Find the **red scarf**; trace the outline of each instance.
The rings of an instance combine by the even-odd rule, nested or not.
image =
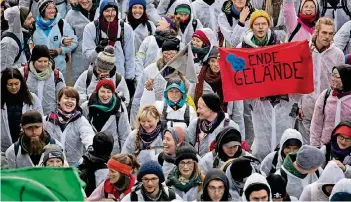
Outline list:
[[[129,184],[127,188],[124,192],[121,192],[114,186],[115,185],[110,183],[110,179],[105,180],[104,185],[104,191],[105,193],[114,195],[115,199],[119,199],[123,193],[123,196],[121,197],[124,197],[131,192],[133,186],[134,186],[136,178],[134,175],[130,174],[128,175],[130,179],[130,180]]]
[[[343,92],[335,89],[332,91],[332,95],[335,96],[339,97],[337,98],[339,99],[343,97],[351,94],[351,91],[345,92]]]
[[[115,42],[117,41],[118,29],[118,19],[115,19],[111,22],[110,23],[106,21],[106,19],[102,17],[100,17],[99,20],[99,26],[102,31],[106,33],[110,42],[109,45],[114,46]]]
[[[315,15],[317,14],[311,15],[307,15],[302,12],[300,12],[299,15],[298,14],[300,20],[309,27],[310,27],[310,28],[315,26],[315,24],[316,18],[319,17]]]

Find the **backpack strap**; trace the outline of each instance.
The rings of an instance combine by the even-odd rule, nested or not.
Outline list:
[[[148,29],[148,35],[152,35],[152,29],[151,25],[149,21],[146,21],[147,31]]]
[[[19,138],[14,144],[14,147],[15,157],[17,160],[17,155],[19,150],[20,140]]]
[[[320,176],[320,174],[318,168],[315,172],[315,173],[318,179]]]
[[[135,191],[132,191],[130,194],[130,200],[133,201],[138,201],[138,197]]]
[[[101,35],[101,33],[99,27],[99,21],[98,20],[94,20],[95,30],[96,28],[96,33],[95,44],[98,45],[100,41]]]
[[[175,3],[176,0],[170,0],[170,1],[166,9],[166,14],[167,12],[171,6]]]
[[[184,122],[185,122],[188,127],[190,123],[190,111],[189,107],[190,107],[187,103],[186,105],[186,109],[184,115]]]
[[[29,73],[29,69],[28,64],[26,64],[22,65],[22,66],[24,70],[24,72],[23,76],[25,81],[27,81]]]
[[[59,76],[60,69],[56,67],[54,70],[54,74],[55,88],[59,82],[63,82],[63,81]]]
[[[226,118],[224,120],[224,127],[227,127],[229,125],[230,121],[230,119]]]
[[[121,30],[119,38],[118,37],[117,41],[120,41],[122,50],[124,50],[124,21],[121,20],[120,23]]]
[[[196,31],[197,27],[197,19],[193,19],[192,24],[194,33]]]
[[[272,169],[271,167],[270,173],[274,174],[276,171],[276,167],[278,160],[278,155],[279,157],[278,152],[279,151],[276,151],[273,158],[272,163]]]
[[[115,79],[115,87],[117,88],[122,79],[122,75],[120,73],[116,72]]]
[[[168,189],[169,195],[168,193],[169,196],[168,197],[169,201],[171,201],[175,199],[176,199],[176,195],[174,190],[173,189],[169,187]]]
[[[280,173],[283,178],[283,180],[284,178],[287,183],[288,183],[287,173],[281,168],[280,171]]]
[[[88,95],[88,90],[87,90],[91,82],[93,74],[93,68],[88,68],[86,80],[86,89],[85,87],[87,99],[89,98]]]
[[[61,18],[58,22],[58,25],[61,36],[62,38],[64,36],[63,33],[64,22]]]
[[[162,166],[163,166],[164,160],[163,156],[163,152],[161,152],[158,156],[158,163]]]
[[[14,60],[14,63],[16,63],[19,59],[23,50],[20,40],[18,38],[14,33],[10,32],[6,32],[2,34],[1,39],[1,40],[6,37],[9,37],[16,41],[18,48],[19,46],[19,51]]]
[[[301,23],[298,22],[297,26],[295,28],[291,34],[288,40],[288,42],[291,42],[294,37],[300,29],[301,27]]]
[[[323,110],[323,114],[325,114],[325,109],[327,102],[327,100],[331,92],[331,88],[328,88],[326,92],[324,97]]]

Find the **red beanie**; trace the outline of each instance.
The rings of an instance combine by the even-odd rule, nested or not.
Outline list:
[[[107,85],[111,87],[114,93],[116,88],[114,82],[112,80],[108,79],[103,79],[99,81],[96,86],[96,92],[98,92],[98,91],[102,86]]]
[[[206,46],[209,46],[210,45],[210,41],[209,40],[204,32],[200,30],[196,30],[193,34],[192,37],[196,37],[202,40]]]

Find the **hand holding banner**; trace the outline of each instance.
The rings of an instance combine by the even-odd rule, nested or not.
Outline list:
[[[220,58],[219,63],[221,71],[222,82],[223,86],[224,98],[226,102],[238,100],[243,100],[262,97],[285,94],[298,93],[305,94],[313,92],[313,66],[311,53],[307,41],[301,42],[294,42],[259,48],[231,48],[220,48]]]

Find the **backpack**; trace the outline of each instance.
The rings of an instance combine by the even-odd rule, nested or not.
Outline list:
[[[18,38],[14,33],[10,32],[4,32],[1,37],[1,40],[6,37],[9,37],[13,39],[17,44],[19,48],[19,51],[15,58],[14,63],[16,63],[19,59],[23,50],[25,50],[22,47],[20,40]]]
[[[260,161],[254,157],[250,156],[241,156],[237,158],[235,158],[237,159],[240,158],[245,158],[251,161],[250,162],[250,163],[255,173],[260,173],[260,169],[259,171],[260,165]],[[225,173],[227,169],[231,164],[232,166],[232,161],[235,160],[235,159],[230,159],[228,161],[224,163],[220,169]]]
[[[148,35],[152,35],[152,29],[151,25],[149,21],[147,21],[146,24],[148,32]]]
[[[340,0],[341,2],[341,7],[339,6],[335,9],[331,6],[327,6],[328,3],[327,0],[323,0],[325,1],[322,1],[322,9],[321,16],[325,16],[325,14],[328,8],[329,9],[333,9],[334,12],[333,11],[333,16],[335,16],[335,11],[337,9],[341,9],[339,8],[343,9],[346,14],[347,15],[348,15],[351,20],[351,14],[348,8],[347,1],[350,1],[348,0]]]
[[[93,68],[89,68],[87,73],[86,84],[86,88],[85,88],[86,90],[87,100],[89,99],[88,94],[88,92],[87,91],[92,79],[93,73]],[[122,79],[122,75],[120,73],[116,72],[115,77],[116,77],[115,80],[115,86],[117,89],[117,85],[118,86]]]
[[[186,124],[188,127],[190,122],[190,117],[189,112],[190,114],[189,106],[190,105],[186,104],[186,108],[184,113],[184,117],[183,120],[173,119],[169,119],[165,118],[167,117],[167,108],[168,106],[165,102],[164,105],[162,113],[162,117],[161,124],[163,124],[165,129],[166,127],[167,129],[167,122],[170,121],[171,121],[171,126],[169,127],[173,127],[173,122],[182,122]]]
[[[194,147],[195,146],[197,142],[198,144],[197,152],[201,151],[200,150],[200,138],[199,136],[200,132],[199,121],[200,121],[198,118],[196,125],[196,134],[195,143]],[[224,123],[223,127],[227,127],[229,125],[230,121],[229,117],[224,119]],[[207,137],[207,134],[206,135]]]
[[[117,41],[120,41],[121,45],[122,51],[124,51],[124,21],[121,20],[119,24],[119,25],[121,28],[121,30],[119,38],[117,38]],[[96,29],[96,34],[95,43],[97,46],[100,42],[101,38],[101,31],[99,27],[99,22],[98,20],[94,20],[94,24]],[[151,24],[150,26],[150,31],[151,29]]]
[[[63,81],[59,76],[59,72],[60,72],[59,68],[55,67],[53,71],[54,71],[54,74],[55,88],[59,82],[63,82]],[[24,72],[23,76],[25,81],[27,81],[29,72],[29,68],[27,64],[21,66],[24,68]]]
[[[176,195],[174,190],[172,188],[168,187],[168,192],[169,192],[168,196],[168,200],[166,201],[171,201],[175,199],[176,199]],[[131,192],[130,193],[130,201],[138,201],[138,197],[136,193],[136,190],[135,190]]]
[[[17,156],[20,144],[20,139],[18,139],[14,144],[14,150],[16,159],[17,157]],[[49,144],[56,144],[55,138],[54,140],[52,137],[51,137],[50,136]]]
[[[194,33],[196,31],[197,25],[197,20],[195,19],[193,19],[192,24]]]
[[[61,36],[62,38],[64,36],[63,33],[64,22],[61,18],[58,22],[58,25]],[[65,55],[65,62],[67,63],[69,61],[69,57],[67,53]]]
[[[288,42],[291,42],[294,37],[300,29],[302,25],[300,24],[302,23],[298,22],[297,25],[293,31],[288,39]]]

